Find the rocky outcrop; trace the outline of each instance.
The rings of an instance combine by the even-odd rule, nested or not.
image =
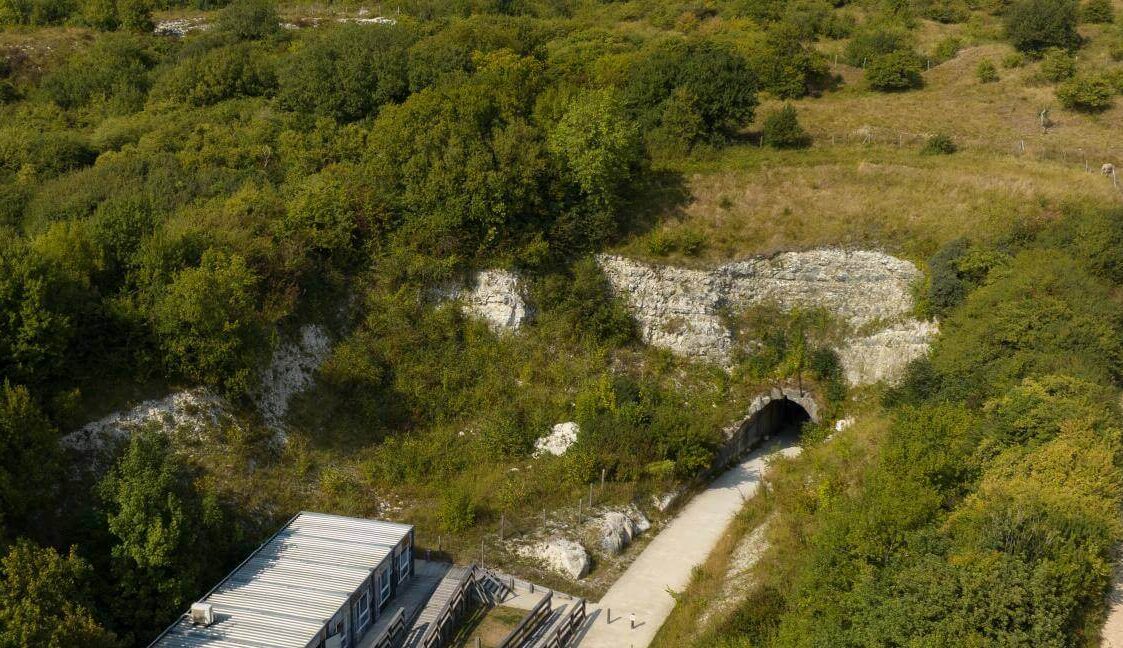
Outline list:
[[[549,434],[536,440],[534,456],[542,456],[547,453],[556,456],[564,455],[571,445],[576,442],[579,429],[578,423],[572,422],[565,422],[553,426]]]
[[[296,394],[310,387],[313,383],[315,373],[331,353],[331,340],[324,328],[317,325],[305,325],[300,329],[298,338],[282,344],[275,350],[270,364],[262,371],[260,387],[254,399],[266,424],[275,431],[280,430],[291,399]]]
[[[612,555],[619,554],[637,536],[650,528],[651,524],[643,514],[636,507],[632,506],[625,510],[606,512],[601,521],[600,547],[604,552]]]
[[[229,409],[229,403],[203,387],[174,393],[164,398],[145,401],[130,409],[114,413],[63,437],[61,441],[63,445],[86,453],[94,453],[127,439],[136,432],[150,428],[173,432],[192,438],[202,438],[207,430],[222,425],[237,424]]]
[[[938,326],[933,322],[926,322],[910,319],[890,326],[868,336],[852,339],[838,351],[847,382],[853,385],[870,384],[882,381],[893,383],[901,378],[908,363],[927,354],[931,342],[938,332]]]
[[[553,571],[574,579],[579,579],[585,576],[590,568],[590,559],[588,554],[580,544],[574,541],[562,538],[552,538],[552,539],[521,547],[517,551],[522,556],[540,562]]]
[[[451,285],[445,286],[437,291],[438,301],[457,301],[466,312],[483,320],[495,331],[516,330],[534,314],[525,300],[522,283],[517,275],[509,271],[492,269],[478,272],[471,277],[466,285]]]
[[[749,259],[706,270],[656,265],[612,255],[599,255],[598,260],[616,294],[624,299],[639,324],[645,342],[681,355],[729,366],[734,348],[733,334],[724,321],[725,314],[770,302],[782,308],[824,308],[855,330],[873,327],[882,322],[894,323],[894,327],[850,342],[845,348],[859,354],[864,347],[878,358],[846,366],[846,375],[858,384],[897,376],[907,360],[922,352],[935,327],[908,318],[913,305],[909,288],[922,275],[912,263],[880,252],[821,249]],[[855,362],[855,354],[845,354],[844,361]]]

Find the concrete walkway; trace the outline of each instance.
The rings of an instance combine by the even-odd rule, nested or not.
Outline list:
[[[795,435],[777,437],[765,447],[751,453],[739,464],[717,478],[704,490],[696,495],[645,549],[598,603],[588,607],[590,622],[577,644],[582,648],[642,648],[648,646],[674,607],[675,601],[667,590],[682,592],[689,583],[693,568],[705,561],[745,501],[756,494],[767,459],[775,453],[793,456],[799,453]],[[635,613],[635,628],[631,628],[630,613]]]

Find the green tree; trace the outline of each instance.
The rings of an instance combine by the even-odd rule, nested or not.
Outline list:
[[[228,34],[239,40],[258,40],[278,34],[281,30],[279,17],[276,11],[275,3],[271,0],[235,0],[222,10],[214,28],[219,32]]]
[[[204,253],[199,267],[180,270],[152,309],[151,315],[155,330],[166,353],[166,361],[171,368],[196,381],[222,387],[232,393],[245,393],[251,386],[254,372],[260,357],[263,335],[256,309],[258,279],[242,257],[210,249]]]
[[[156,431],[143,431],[133,436],[121,458],[98,486],[105,508],[108,529],[114,540],[113,549],[115,584],[120,595],[114,612],[123,626],[142,637],[152,636],[205,589],[217,575],[232,543],[222,536],[226,526],[223,513],[215,497],[197,490],[191,469],[176,454],[166,434]]]
[[[774,148],[804,148],[810,145],[811,137],[799,123],[795,107],[786,103],[782,108],[771,112],[765,117],[763,124],[763,137],[764,143]]]
[[[209,50],[198,56],[186,58],[160,79],[153,90],[153,96],[178,103],[184,102],[197,106],[207,106],[230,98],[269,95],[276,89],[277,80],[269,58],[263,50],[251,43],[237,43],[230,46]]]
[[[1018,0],[1007,8],[1005,16],[1005,26],[1008,37],[1017,49],[1027,52],[1040,52],[1050,47],[1073,49],[1079,44],[1079,36],[1076,31],[1077,21],[1077,0]]]
[[[1060,82],[1073,77],[1076,71],[1076,61],[1074,56],[1064,49],[1054,47],[1044,51],[1041,63],[1041,76],[1050,82]]]
[[[280,63],[278,102],[289,110],[331,117],[339,121],[352,121],[373,115],[384,104],[403,100],[409,93],[407,61],[407,51],[415,37],[410,30],[400,25],[346,25],[306,36],[305,41]]]
[[[6,380],[0,388],[0,462],[0,538],[4,535],[4,526],[13,534],[30,534],[40,530],[51,510],[61,471],[61,455],[58,442],[58,433],[41,411],[26,388],[12,385]]]
[[[152,9],[148,0],[118,0],[117,11],[120,22],[122,28],[133,32],[144,33],[150,33],[154,26],[151,15]]]
[[[1083,21],[1089,23],[1102,24],[1114,22],[1114,7],[1111,0],[1087,0],[1082,7],[1081,16]]]
[[[565,167],[567,173],[597,209],[613,210],[618,206],[628,182],[633,179],[642,160],[642,145],[639,130],[628,118],[621,99],[613,89],[583,93],[573,99],[561,119],[548,136],[549,150]]]
[[[1087,75],[1073,78],[1057,87],[1056,95],[1060,103],[1066,108],[1077,111],[1093,113],[1105,111],[1112,106],[1115,93],[1113,85],[1102,75]]]
[[[99,626],[90,613],[90,586],[94,576],[92,568],[71,549],[69,554],[64,556],[49,548],[41,548],[22,538],[9,548],[0,563],[0,645],[4,648],[21,648],[31,646],[46,648],[70,648],[76,646],[87,648],[116,648],[121,645],[113,634]]]
[[[918,88],[923,85],[922,70],[920,60],[913,52],[905,51],[899,51],[875,57],[867,66],[865,72],[865,78],[870,88],[881,91],[890,92],[903,91]]]
[[[81,11],[83,21],[89,26],[104,31],[112,31],[118,27],[119,22],[115,0],[83,0]]]

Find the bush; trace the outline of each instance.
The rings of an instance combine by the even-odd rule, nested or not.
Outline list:
[[[333,29],[325,28],[304,36],[305,42],[280,64],[278,101],[285,109],[331,117],[339,121],[354,121],[374,114],[384,104],[403,100],[409,93],[407,59],[407,51],[413,36],[403,26],[363,25],[346,25]]]
[[[1118,62],[1123,60],[1123,41],[1116,41],[1109,47],[1109,55],[1112,60]]]
[[[911,50],[913,43],[911,35],[902,28],[894,26],[869,27],[854,35],[847,45],[844,56],[851,65],[864,67],[872,63],[876,58],[896,52]]]
[[[993,62],[988,59],[981,60],[975,70],[977,79],[982,83],[988,83],[995,82],[999,79],[996,67]]]
[[[947,61],[955,57],[962,47],[962,43],[960,39],[952,35],[941,40],[937,45],[934,54],[934,58],[939,62]]]
[[[958,148],[952,137],[945,134],[936,134],[929,137],[925,142],[921,149],[921,154],[928,155],[945,155],[957,152]]]
[[[1065,50],[1058,48],[1051,48],[1046,50],[1042,58],[1040,71],[1042,78],[1052,82],[1059,82],[1070,78],[1075,74],[1076,68],[1075,58]]]
[[[276,79],[268,58],[260,48],[248,43],[239,43],[230,46],[214,49],[197,56],[186,59],[160,79],[152,94],[157,98],[198,106],[211,105],[224,100],[238,97],[270,95],[276,86]]]
[[[1021,68],[1025,63],[1025,57],[1021,52],[1015,51],[1005,55],[1002,60],[1002,66],[1008,69]]]
[[[462,488],[451,487],[442,495],[438,512],[438,520],[443,531],[450,533],[460,533],[472,527],[475,522],[476,514],[476,507],[469,493]]]
[[[774,148],[783,149],[803,148],[809,146],[811,142],[811,137],[798,122],[797,115],[795,108],[789,104],[785,104],[781,109],[770,112],[764,119],[763,128],[763,142]]]
[[[1040,52],[1052,47],[1067,49],[1074,49],[1079,43],[1079,36],[1076,30],[1077,22],[1077,5],[1075,0],[1018,0],[1008,8],[1005,18],[1005,26],[1008,37],[1017,49],[1026,52]]]
[[[918,58],[913,52],[898,51],[875,58],[866,69],[865,77],[870,89],[886,92],[904,91],[921,87],[923,83],[921,72],[922,68]]]
[[[1114,90],[1109,80],[1103,75],[1094,75],[1074,78],[1064,83],[1057,88],[1056,95],[1060,103],[1066,108],[1083,112],[1101,112],[1110,108],[1113,102]]]
[[[1114,20],[1114,9],[1112,0],[1087,0],[1083,6],[1081,12],[1081,17],[1084,22],[1088,23],[1099,24],[1112,23]]]
[[[279,18],[275,8],[275,4],[270,0],[236,0],[223,9],[216,23],[215,28],[218,32],[227,34],[239,40],[256,40],[277,34],[281,30]]]

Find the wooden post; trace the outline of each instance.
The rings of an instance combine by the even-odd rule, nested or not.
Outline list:
[[[606,468],[602,468],[600,482],[600,488],[603,496],[603,494],[606,476]]]
[[[593,506],[593,492],[594,488],[593,483],[589,483],[589,504],[590,512]]]
[[[543,532],[545,532],[547,523],[546,512],[543,508],[542,513],[542,526]]]
[[[501,514],[500,524],[499,529],[499,539],[502,541],[504,538],[505,514]]]

